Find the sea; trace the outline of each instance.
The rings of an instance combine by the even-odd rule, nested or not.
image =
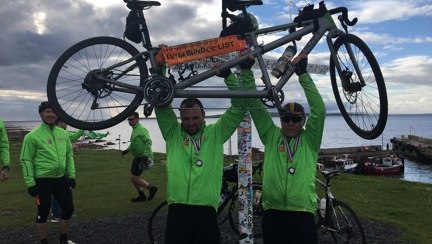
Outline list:
[[[372,140],[367,140],[360,137],[353,132],[346,123],[342,116],[338,115],[331,115],[326,117],[324,132],[321,148],[359,147],[375,145],[380,145],[384,150],[388,143],[391,149],[390,139],[395,138],[408,137],[408,135],[414,135],[426,138],[432,139],[432,114],[421,114],[419,115],[389,115],[385,129],[381,136]],[[104,149],[112,149],[123,150],[128,148],[130,136],[132,129],[126,120],[118,124],[105,130],[95,131],[101,133],[109,132],[109,135],[101,142],[94,142],[105,146]],[[404,175],[399,178],[403,180],[432,184],[432,162],[416,162],[409,159],[405,159],[405,170]],[[153,143],[152,148],[154,152],[158,152],[165,153],[165,144],[155,118],[141,118],[140,121],[149,131]],[[40,121],[4,121],[7,126],[19,127],[27,130],[31,130],[39,126]],[[225,154],[230,155],[237,155],[237,133],[234,133],[224,146]],[[252,146],[264,152],[264,147],[259,138],[256,129],[252,125]],[[206,123],[210,124],[215,122],[218,118],[206,118]],[[276,124],[280,126],[280,122],[278,117],[272,118]],[[68,127],[73,132],[76,128]],[[84,143],[89,142],[86,139]],[[334,155],[338,157],[343,155]]]

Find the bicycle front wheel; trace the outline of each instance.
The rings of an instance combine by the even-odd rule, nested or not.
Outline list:
[[[334,61],[330,56],[330,74],[332,86],[336,102],[343,117],[349,126],[356,134],[365,139],[376,139],[383,131],[387,122],[388,106],[387,94],[383,76],[378,63],[368,46],[357,36],[350,34],[346,34],[337,38],[334,44],[336,55],[341,68],[341,73],[338,72]],[[343,82],[341,77],[344,77]]]
[[[55,63],[49,75],[47,86],[47,93],[48,99],[55,113],[67,124],[79,129],[94,130],[104,129],[115,125],[121,122],[129,116],[137,109],[144,97],[143,90],[144,82],[148,76],[147,67],[142,55],[128,62],[123,62],[139,54],[136,48],[123,40],[112,37],[95,37],[77,43],[64,52]]]
[[[330,204],[329,214],[326,217],[324,228],[329,231],[334,242],[332,243],[359,243],[366,244],[366,239],[363,228],[359,219],[351,207],[347,204],[341,201],[335,200]]]
[[[168,204],[166,200],[165,200],[155,208],[150,217],[148,223],[147,230],[149,239],[151,244],[160,244],[165,243],[165,235],[166,223],[168,211]]]

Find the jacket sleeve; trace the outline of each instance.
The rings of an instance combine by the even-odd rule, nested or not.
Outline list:
[[[264,144],[270,131],[271,131],[272,127],[276,127],[273,121],[271,116],[266,108],[259,98],[250,98],[246,99],[248,108],[258,133],[261,140]],[[252,74],[248,75],[243,75],[243,86],[247,87],[248,90],[256,90],[255,81],[253,77],[253,72]]]
[[[178,124],[177,116],[173,110],[171,103],[170,105],[163,107],[155,107],[155,112],[157,121],[163,137],[166,142],[174,132],[176,127]]]
[[[5,126],[2,120],[0,118],[0,159],[2,166],[9,166],[10,164],[10,158],[9,143],[6,128],[5,130]],[[0,169],[1,171],[1,167]]]
[[[307,135],[314,138],[309,138],[309,142],[314,143],[311,145],[315,150],[319,150],[321,143],[324,127],[325,118],[326,114],[326,110],[324,102],[315,84],[309,74],[310,73],[305,73],[299,76],[299,81],[305,93],[309,107],[310,107],[310,113],[306,125]]]
[[[82,130],[80,129],[74,132],[70,132],[69,130],[69,137],[71,141],[72,142],[73,142],[77,140],[84,134],[85,130]]]
[[[232,98],[230,107],[214,125],[219,132],[219,135],[221,135],[221,141],[222,143],[228,140],[238,127],[240,123],[244,117],[247,111],[247,105],[245,99],[241,98]],[[229,90],[244,90],[244,86],[240,86],[239,81],[234,74],[230,74],[224,81],[227,86]]]
[[[34,186],[36,184],[34,176],[34,172],[33,161],[35,156],[36,146],[33,141],[31,134],[27,134],[24,138],[20,156],[20,163],[22,167],[23,172],[23,176],[25,183],[28,187]]]
[[[73,155],[73,151],[71,139],[67,141],[66,159],[66,167],[67,175],[69,179],[75,179],[75,168]]]

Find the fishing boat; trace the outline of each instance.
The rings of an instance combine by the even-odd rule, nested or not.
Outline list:
[[[369,175],[400,175],[404,173],[404,165],[400,159],[394,154],[387,154],[387,155],[377,158],[370,158],[371,160],[364,163],[364,167],[363,170],[364,174]]]
[[[336,155],[330,162],[334,170],[340,170],[341,172],[348,173],[353,173],[357,167],[358,165],[356,162],[355,164],[352,158],[348,158],[348,154],[343,154],[346,156],[343,158],[336,158]]]

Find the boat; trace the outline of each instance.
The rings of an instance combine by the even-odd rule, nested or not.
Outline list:
[[[400,159],[394,154],[386,154],[385,156],[377,158],[369,158],[373,160],[364,163],[363,172],[367,175],[400,175],[404,173],[404,165]]]
[[[334,170],[339,170],[344,173],[353,173],[356,169],[358,165],[356,162],[355,164],[352,158],[348,158],[348,153],[347,155],[346,153],[344,158],[336,158],[336,156],[331,160],[330,161]]]

